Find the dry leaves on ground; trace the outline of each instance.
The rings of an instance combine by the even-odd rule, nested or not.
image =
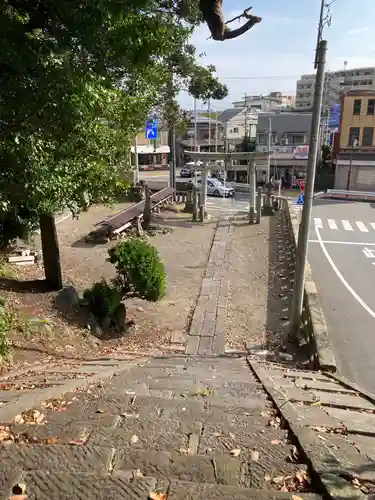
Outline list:
[[[267,473],[263,479],[267,482],[271,482],[276,488],[282,492],[303,491],[310,487],[311,482],[309,477],[307,471],[301,469],[297,471],[294,475],[290,475],[286,476],[282,475],[273,477]]]
[[[44,423],[44,417],[45,419],[44,413],[43,413],[38,410],[28,410],[19,414],[14,417],[14,423],[19,424],[21,424],[40,425]]]
[[[149,495],[149,500],[166,500],[167,498],[167,494],[166,492],[158,491],[151,491]]]

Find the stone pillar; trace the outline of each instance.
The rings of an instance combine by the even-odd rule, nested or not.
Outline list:
[[[249,223],[252,224],[254,223],[255,213],[256,210],[255,205],[256,182],[255,160],[254,162],[254,160],[250,160],[249,171]]]
[[[203,213],[203,217],[205,216],[206,212],[207,189],[208,171],[208,162],[204,160],[203,167],[202,183],[201,190],[200,205],[200,209]]]
[[[256,208],[256,223],[259,224],[260,224],[261,219],[262,203],[262,187],[258,187],[257,189]]]

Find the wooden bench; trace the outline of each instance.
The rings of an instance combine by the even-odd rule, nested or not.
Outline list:
[[[145,201],[144,200],[123,210],[118,213],[111,216],[95,225],[99,225],[108,226],[113,234],[117,234],[120,233],[131,226],[132,221],[137,217],[142,219],[145,205]],[[171,198],[175,191],[175,189],[171,187],[167,187],[151,195],[151,210],[154,210],[158,206]]]

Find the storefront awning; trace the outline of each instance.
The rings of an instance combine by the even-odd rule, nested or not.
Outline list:
[[[137,148],[137,153],[140,154],[166,154],[170,153],[170,147],[166,145],[163,145],[156,147],[156,150],[153,146],[147,145],[138,145]],[[134,146],[131,147],[131,152],[134,153]]]

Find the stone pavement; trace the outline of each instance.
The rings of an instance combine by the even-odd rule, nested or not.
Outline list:
[[[229,220],[221,219],[218,223],[210,253],[208,262],[190,327],[189,332],[186,349],[186,354],[192,355],[197,354],[202,355],[225,354],[225,324],[227,303],[229,294],[229,279],[230,263],[228,253],[230,241],[230,224]]]
[[[233,500],[258,499],[277,499],[312,500],[322,498],[314,492],[308,469],[285,424],[250,368],[246,357],[189,357],[185,356],[127,360],[119,362],[119,373],[109,381],[89,385],[84,391],[81,386],[62,397],[35,404],[35,393],[29,396],[29,405],[16,415],[7,410],[8,418],[0,409],[0,464],[0,500],[9,499],[11,494],[24,493],[14,499],[43,500],[112,500],[149,498],[160,500],[229,498]]]

